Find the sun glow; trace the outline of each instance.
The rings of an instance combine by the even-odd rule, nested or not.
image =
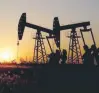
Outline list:
[[[3,51],[0,56],[0,61],[3,61],[1,62],[5,61],[9,61],[13,60],[13,52],[10,50],[5,50],[7,51]]]
[[[10,58],[10,54],[8,52],[4,52],[2,55],[2,58],[6,60],[8,60]]]

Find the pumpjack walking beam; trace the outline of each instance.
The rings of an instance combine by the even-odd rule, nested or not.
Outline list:
[[[25,26],[30,28],[35,29],[40,31],[45,32],[51,35],[52,33],[53,35],[53,31],[49,29],[39,26],[26,22],[26,13],[23,13],[20,18],[18,26],[18,34],[19,40],[22,40],[23,35],[25,27]]]

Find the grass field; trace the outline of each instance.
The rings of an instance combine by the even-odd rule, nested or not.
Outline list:
[[[56,93],[57,90],[60,93],[64,90],[65,91],[69,91],[69,93],[73,93],[71,92],[73,91],[81,93],[84,93],[84,91],[87,91],[87,93],[97,93],[95,92],[98,88],[97,87],[99,79],[98,71],[98,67],[92,67],[80,65],[43,65],[25,66],[21,66],[21,65],[17,67],[17,66],[12,65],[12,66],[7,65],[3,67],[3,66],[4,65],[0,66],[0,93],[34,93]]]

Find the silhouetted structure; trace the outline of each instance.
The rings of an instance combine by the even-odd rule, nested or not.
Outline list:
[[[56,53],[52,52],[49,56],[49,64],[59,64],[60,56],[61,58],[60,54],[60,50],[56,50]]]
[[[97,65],[99,60],[98,55],[98,51],[95,45],[92,45],[91,48],[91,54],[94,58],[94,61],[95,65]],[[95,62],[96,62],[97,63],[95,63]]]
[[[55,64],[59,64],[60,56],[60,50],[56,50],[55,56],[54,60],[55,58]]]
[[[83,55],[83,64],[88,65],[94,65],[94,58],[92,54],[91,56],[91,49],[88,49],[90,48],[86,45],[82,48],[84,48],[85,52]]]
[[[64,48],[61,55],[62,62],[61,63],[61,64],[65,64],[67,60],[67,52]]]
[[[54,64],[55,60],[55,53],[53,52],[51,53],[50,53],[48,57],[49,57],[49,64]]]
[[[97,48],[97,53],[98,51],[97,56],[97,61],[99,67],[99,48]]]
[[[97,63],[99,67],[99,48],[97,48]]]

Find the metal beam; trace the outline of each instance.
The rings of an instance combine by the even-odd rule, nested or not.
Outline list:
[[[45,32],[49,34],[53,34],[53,30],[52,30],[39,26],[29,23],[26,23],[26,27],[32,28],[38,30],[43,31],[41,32]]]
[[[90,25],[90,24],[89,20],[88,22],[84,22],[75,24],[66,25],[62,26],[60,26],[60,31],[68,29],[73,29],[81,27],[85,27]]]

